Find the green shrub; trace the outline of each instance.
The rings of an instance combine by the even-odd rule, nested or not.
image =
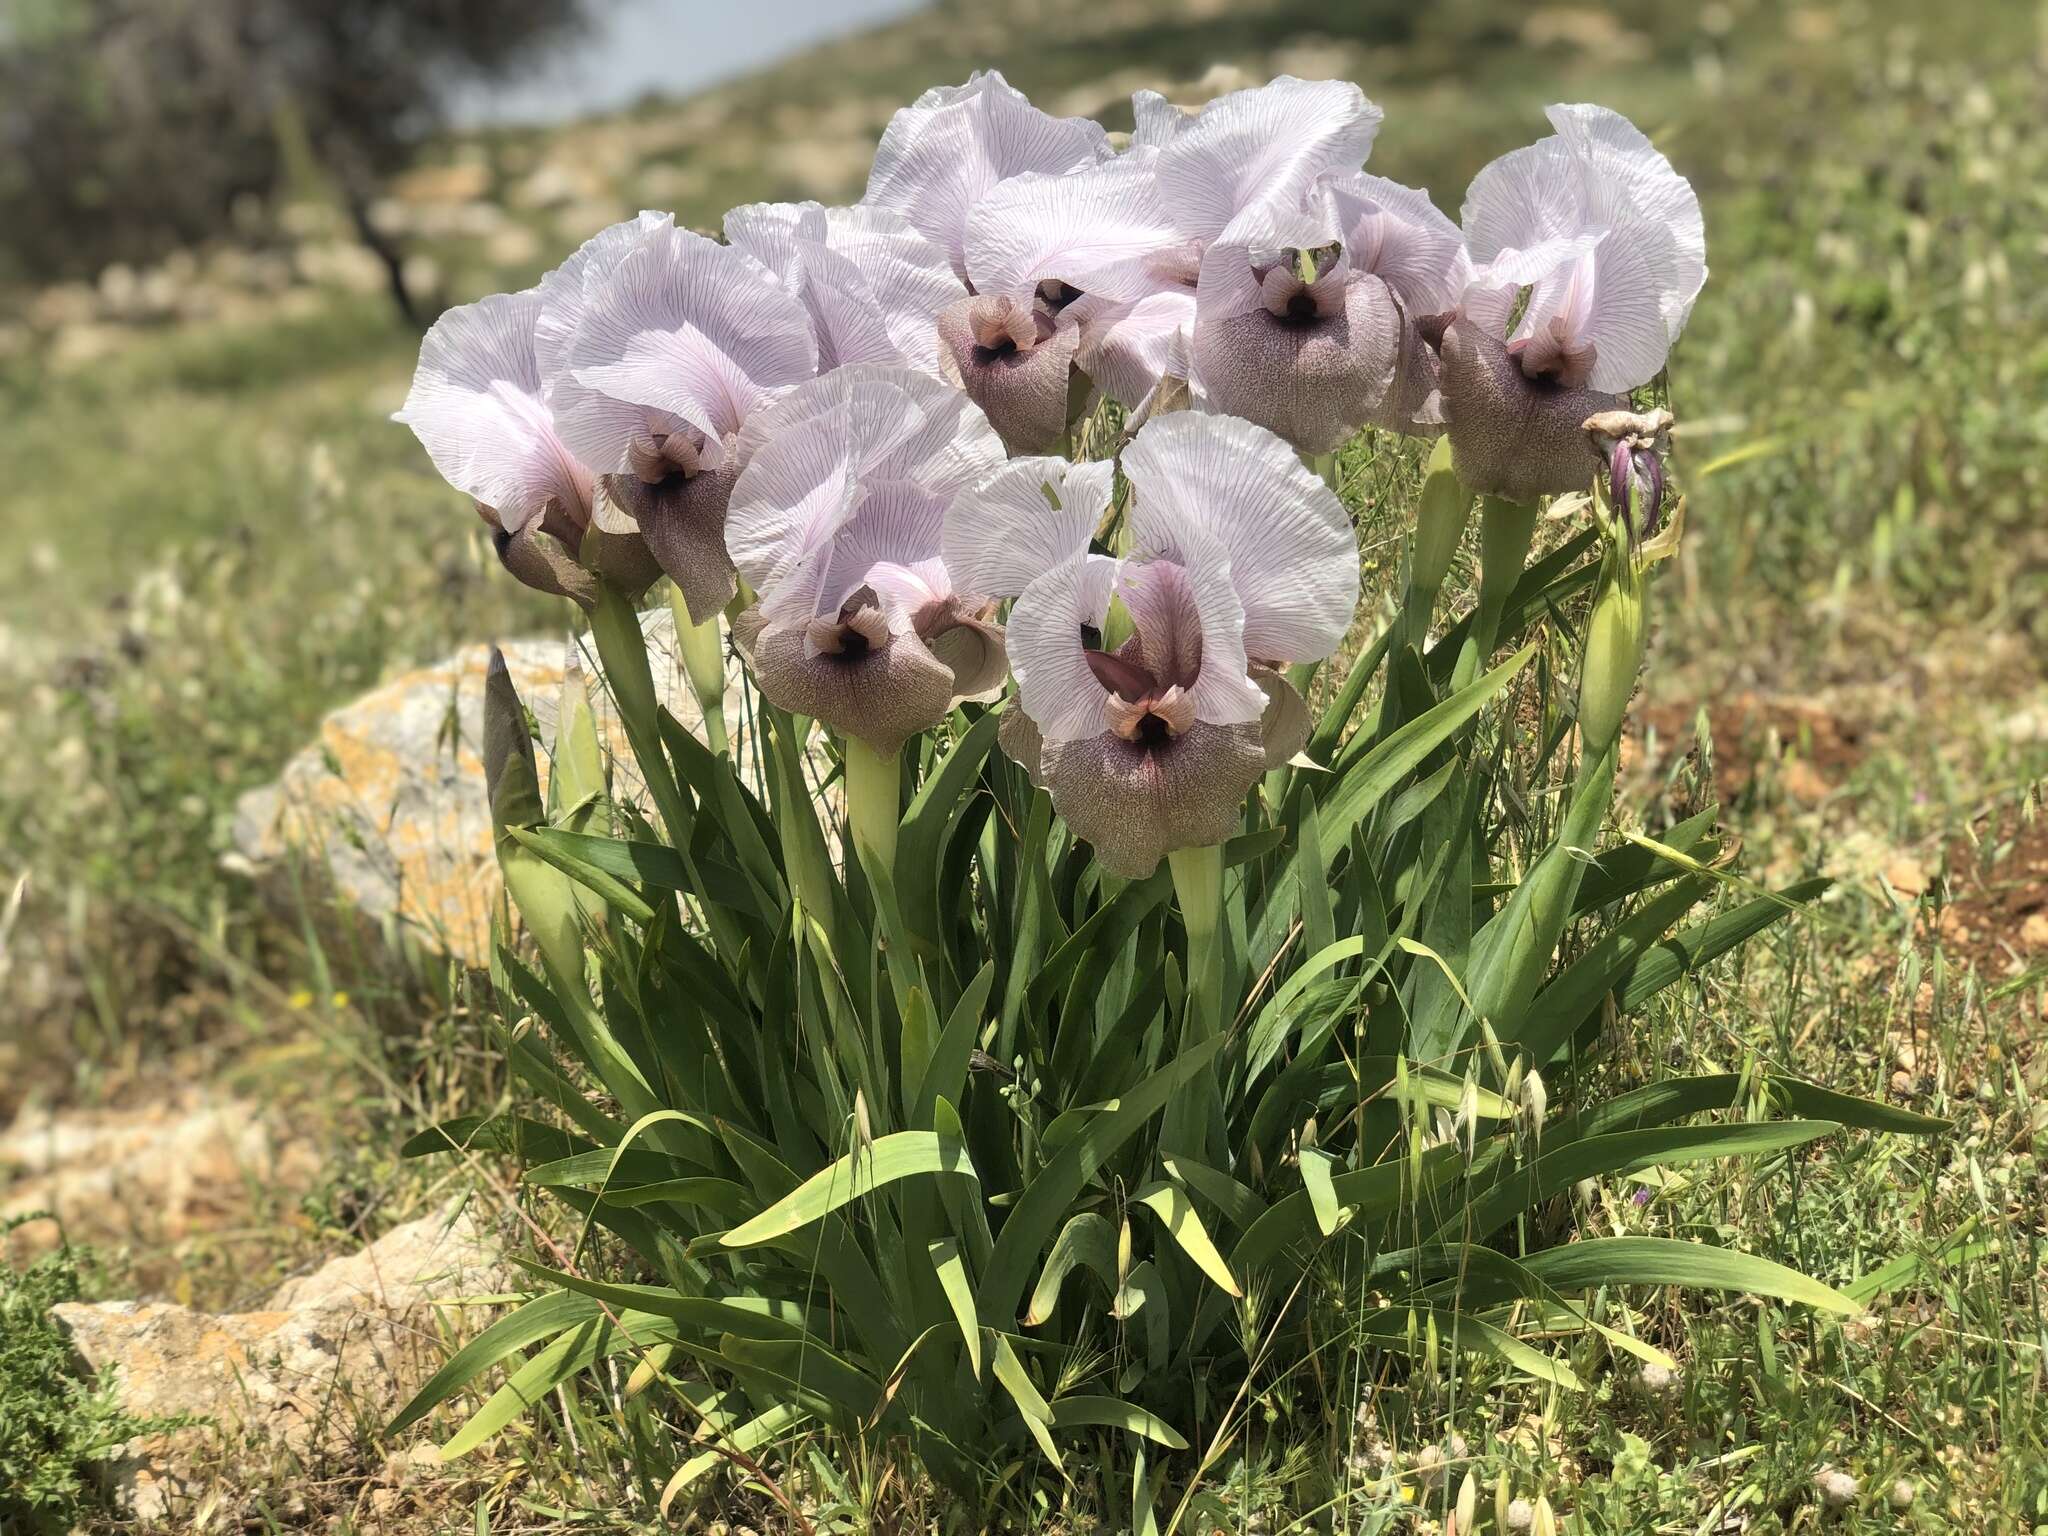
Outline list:
[[[54,1305],[80,1299],[90,1258],[63,1246],[20,1269],[0,1263],[0,1531],[60,1531],[69,1529],[91,1503],[86,1468],[135,1436],[173,1427],[170,1422],[140,1419],[120,1408],[112,1375],[82,1376],[63,1336],[48,1315]],[[40,1215],[10,1218],[0,1229],[2,1238]]]

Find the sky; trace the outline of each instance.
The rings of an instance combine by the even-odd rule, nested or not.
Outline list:
[[[650,93],[680,96],[784,57],[823,39],[861,29],[917,9],[922,0],[592,0],[596,21],[590,34],[515,80],[467,87],[458,93],[450,111],[460,126],[549,122],[617,108]]]

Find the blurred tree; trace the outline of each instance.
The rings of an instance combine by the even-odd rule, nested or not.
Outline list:
[[[146,261],[221,231],[239,197],[272,197],[292,176],[307,149],[364,241],[384,262],[395,302],[413,324],[426,320],[403,278],[401,253],[368,216],[379,183],[439,121],[441,106],[456,81],[506,73],[584,19],[589,0],[0,0],[0,280],[88,276],[112,260]]]

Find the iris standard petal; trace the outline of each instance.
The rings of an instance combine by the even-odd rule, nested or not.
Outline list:
[[[1136,300],[1159,286],[1154,267],[1159,254],[1182,245],[1183,239],[1161,203],[1150,151],[1140,151],[1066,175],[1020,175],[997,186],[973,208],[967,224],[966,251],[969,276],[977,293],[1034,297],[1041,282],[1059,281],[1088,294],[1124,301]]]
[[[1368,155],[1383,113],[1349,82],[1311,82],[1284,75],[1263,86],[1232,93],[1210,102],[1194,119],[1180,125],[1160,151],[1157,172],[1161,192],[1183,234],[1204,241],[1214,240],[1247,208],[1260,201],[1298,207],[1313,180],[1325,170],[1355,171]]]
[[[1180,555],[1190,536],[1215,540],[1227,556],[1229,579],[1243,610],[1243,650],[1256,660],[1291,664],[1322,659],[1334,651],[1349,627],[1361,591],[1356,538],[1342,502],[1275,433],[1240,418],[1177,412],[1146,424],[1122,454],[1134,494],[1128,518],[1137,552]]]
[[[820,371],[860,363],[901,364],[932,373],[938,369],[935,315],[966,292],[943,252],[898,213],[885,208],[831,207],[808,203],[750,204],[730,210],[724,219],[727,238],[774,273],[804,303],[818,338]]]
[[[1069,308],[1079,328],[1078,366],[1102,392],[1134,412],[1141,409],[1166,379],[1187,379],[1197,306],[1194,287],[1174,284],[1128,305],[1084,297]]]
[[[427,334],[406,400],[394,419],[410,426],[445,480],[494,512],[497,525],[512,534],[556,505],[577,527],[588,521],[593,476],[565,444],[544,400],[534,345],[534,328],[541,306],[539,289],[492,296],[445,312]]]
[[[540,280],[541,310],[535,325],[535,348],[544,390],[562,370],[568,346],[582,325],[589,295],[619,261],[653,231],[672,228],[675,221],[670,213],[644,210],[634,218],[610,225],[585,241],[580,248]]]
[[[550,396],[564,439],[581,458],[607,473],[630,470],[629,449],[650,429],[667,431],[686,423],[712,445],[721,444],[778,391],[816,375],[817,349],[807,314],[771,273],[743,252],[682,229],[654,229],[588,291],[583,320],[566,349]]]
[[[1086,661],[1090,644],[1083,631],[1100,632],[1109,609],[1121,562],[1103,556],[1076,556],[1028,583],[1011,610],[1006,631],[1010,664],[1017,681],[1020,706],[1047,740],[1058,741],[1090,736],[1103,730],[1104,688]]]
[[[945,512],[943,556],[956,584],[964,590],[999,598],[1019,595],[1034,578],[1084,553],[1108,509],[1116,466],[1111,460],[1077,464],[1058,457],[1032,456],[1012,459],[977,486],[956,498]]]
[[[1373,273],[1388,285],[1412,315],[1429,315],[1453,310],[1468,285],[1472,269],[1463,231],[1434,205],[1427,192],[1360,172],[1325,176],[1320,184],[1333,203],[1333,215],[1348,263],[1355,270]]]
[[[1104,129],[1086,118],[1054,118],[1036,108],[996,72],[977,74],[962,86],[934,88],[894,115],[878,146],[862,204],[896,210],[945,253],[957,276],[966,280],[965,237],[969,210],[995,187],[1010,177],[1035,172],[1064,174],[1109,158],[1111,151]]]

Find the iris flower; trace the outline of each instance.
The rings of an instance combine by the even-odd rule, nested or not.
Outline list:
[[[1640,131],[1617,113],[1592,105],[1558,105],[1547,110],[1557,134],[1495,160],[1473,179],[1462,217],[1476,273],[1443,342],[1442,383],[1456,467],[1468,486],[1518,501],[1583,488],[1594,473],[1581,424],[1600,412],[1627,407],[1621,393],[1649,382],[1661,370],[1706,278],[1705,244],[1701,209],[1692,188]]]
[[[592,472],[566,447],[545,397],[536,346],[536,325],[542,308],[543,287],[497,295],[445,311],[427,334],[406,400],[393,419],[410,427],[445,480],[472,498],[492,532],[500,558],[521,581],[557,595],[582,595],[589,579],[575,560],[591,521],[594,489]]]
[[[733,626],[765,696],[780,708],[812,717],[890,758],[910,735],[939,723],[959,696],[984,692],[1000,683],[1005,671],[1002,631],[993,624],[991,599],[955,579],[941,553],[944,518],[957,496],[1004,464],[1003,446],[981,412],[957,391],[930,375],[900,367],[860,365],[835,370],[791,392],[747,426],[747,463],[734,489],[725,532],[732,561],[760,596]]]
[[[1291,210],[1263,203],[1245,214],[1203,255],[1192,358],[1203,396],[1212,409],[1249,418],[1276,431],[1303,453],[1330,453],[1363,424],[1426,434],[1440,426],[1436,357],[1418,322],[1451,308],[1468,281],[1469,265],[1461,232],[1421,191],[1357,171],[1324,172]]]
[[[548,397],[563,442],[603,478],[592,521],[608,532],[637,530],[681,593],[693,622],[704,624],[732,598],[736,582],[723,537],[726,505],[741,465],[738,436],[746,422],[784,390],[817,375],[818,348],[806,309],[770,271],[748,254],[660,220],[636,229],[615,227],[594,239],[573,282],[559,282],[545,317],[552,339]]]
[[[1060,322],[1073,321],[1077,361],[1100,389],[1135,410],[1166,379],[1196,375],[1217,409],[1257,417],[1293,437],[1286,414],[1268,411],[1271,381],[1243,355],[1245,347],[1271,355],[1270,322],[1233,323],[1264,304],[1261,272],[1252,272],[1252,249],[1273,249],[1269,265],[1292,265],[1276,246],[1299,233],[1312,202],[1319,213],[1331,201],[1320,185],[1328,176],[1354,173],[1370,149],[1381,113],[1353,84],[1282,79],[1222,97],[1189,116],[1151,92],[1133,97],[1137,126],[1129,150],[1112,162],[1067,176],[1018,178],[984,198],[969,221],[968,274],[978,292],[1035,304]],[[1345,311],[1342,274],[1316,288],[1312,301]],[[1374,404],[1385,396],[1393,364],[1375,365]],[[1361,314],[1391,350],[1396,334],[1381,317]],[[1327,373],[1328,346],[1318,342],[1306,371]],[[1333,209],[1315,243],[1322,246],[1339,238]],[[1304,318],[1287,310],[1292,292],[1277,298],[1283,324]],[[1290,328],[1285,349],[1291,359],[1303,347]],[[1281,388],[1291,399],[1296,365]]]
[[[1177,412],[1146,423],[1121,457],[1134,496],[1127,515],[1128,556],[1091,553],[1089,544],[1111,496],[1109,467],[1020,458],[956,502],[946,520],[945,561],[956,582],[992,596],[1016,596],[1006,631],[1019,702],[1004,723],[1003,743],[1051,793],[1056,809],[1112,872],[1136,878],[1149,874],[1167,852],[1222,842],[1237,829],[1242,801],[1263,772],[1289,758],[1306,738],[1307,709],[1280,669],[1331,655],[1348,627],[1360,590],[1356,541],[1342,504],[1281,439],[1252,422]],[[1127,614],[1129,635],[1114,632]]]
[[[1059,328],[1052,313],[1039,313],[1030,296],[981,292],[972,284],[965,250],[970,210],[1015,177],[1065,174],[1101,163],[1112,155],[1105,132],[1090,119],[1050,117],[993,71],[976,75],[962,86],[933,89],[894,116],[878,147],[863,205],[897,212],[944,253],[963,288],[937,316],[941,367],[987,412],[1007,442],[1022,451],[1049,446],[1066,427],[1068,378],[1075,348],[1072,328]]]

